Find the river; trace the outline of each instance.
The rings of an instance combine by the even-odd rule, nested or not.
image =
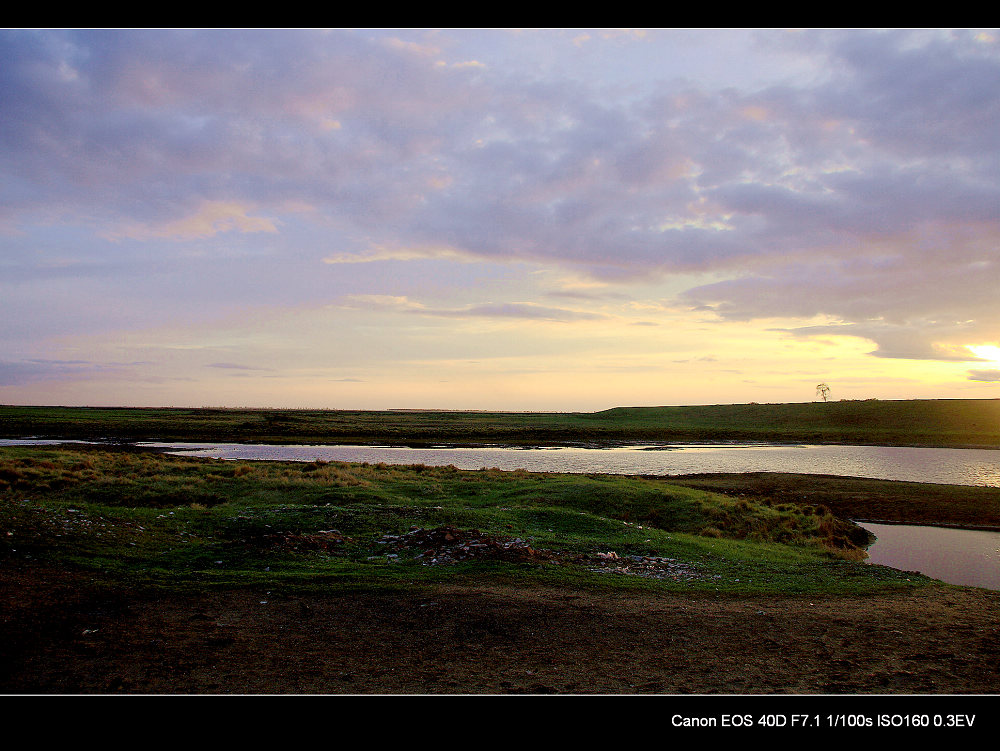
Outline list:
[[[893,480],[1000,487],[1000,450],[863,446],[740,443],[712,444],[639,444],[593,447],[451,447],[415,448],[391,446],[277,445],[222,443],[146,443],[152,447],[190,455],[229,459],[313,461],[317,460],[399,464],[452,465],[460,469],[498,468],[506,470],[521,469],[544,472],[668,475],[702,473],[780,472],[837,475]]]

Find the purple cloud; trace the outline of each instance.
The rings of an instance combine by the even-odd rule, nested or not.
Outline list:
[[[443,32],[438,49],[395,40],[387,33],[344,31],[248,30],[9,30],[0,34],[0,223],[11,233],[63,225],[98,244],[60,243],[65,256],[98,280],[86,288],[97,295],[121,266],[158,275],[135,296],[180,306],[216,305],[219,294],[272,302],[331,299],[363,278],[356,266],[319,265],[325,257],[369,259],[375,247],[410,249],[400,256],[562,266],[623,286],[687,273],[713,279],[683,292],[682,301],[732,319],[827,316],[842,322],[844,332],[875,339],[881,357],[948,357],[962,342],[1000,340],[993,300],[997,288],[1000,190],[1000,50],[991,35],[940,31],[861,31],[759,32],[759,43],[808,61],[817,74],[745,89],[647,78],[625,93],[586,80],[459,58]],[[580,317],[582,313],[502,301],[493,306],[429,306],[424,316]],[[17,244],[16,276],[44,286],[49,268],[32,242]],[[652,45],[644,62],[655,64],[662,50]]]
[[[968,379],[973,381],[990,382],[1000,382],[1000,370],[994,369],[989,369],[987,370],[970,370],[968,373]]]

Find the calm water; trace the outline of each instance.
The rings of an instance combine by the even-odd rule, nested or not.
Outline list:
[[[877,524],[865,522],[860,525],[875,534],[878,539],[869,549],[869,562],[907,571],[916,571],[948,583],[1000,590],[1000,532],[889,524]]]
[[[401,464],[452,465],[460,469],[497,468],[549,472],[665,475],[716,472],[736,473],[762,471],[839,475],[882,479],[1000,487],[1000,450],[810,445],[735,444],[638,445],[592,448],[568,447],[514,448],[508,447],[442,448],[414,448],[379,446],[308,446],[233,444],[151,443],[145,444],[187,454],[228,459],[288,460],[305,461],[317,460]]]

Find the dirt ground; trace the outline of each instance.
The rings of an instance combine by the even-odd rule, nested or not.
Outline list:
[[[10,694],[784,694],[995,694],[1000,686],[1000,593],[947,587],[922,588],[913,593],[873,598],[754,598],[638,594],[597,595],[589,592],[520,588],[442,588],[432,593],[276,597],[265,590],[157,597],[95,590],[86,578],[60,571],[6,567],[0,574],[0,692]]]

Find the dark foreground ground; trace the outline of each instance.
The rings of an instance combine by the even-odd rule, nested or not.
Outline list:
[[[0,692],[11,694],[536,694],[996,694],[1000,685],[1000,592],[942,586],[920,587],[909,593],[874,597],[800,598],[750,598],[628,593],[601,595],[592,592],[517,587],[445,588],[426,593],[280,596],[265,591],[156,595],[95,589],[88,578],[61,571],[22,567],[4,570],[0,579]]]

